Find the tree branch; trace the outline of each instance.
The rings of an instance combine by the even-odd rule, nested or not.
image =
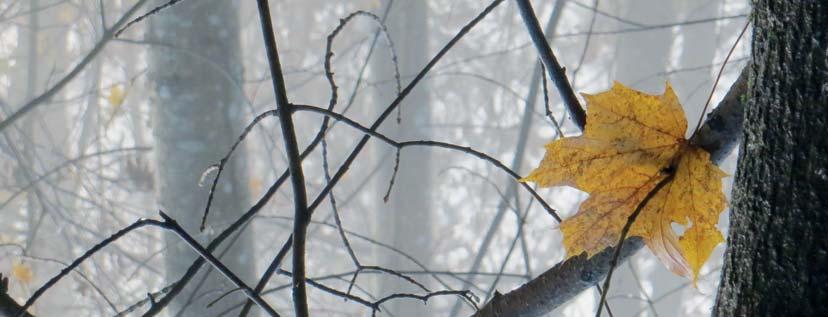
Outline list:
[[[550,77],[556,86],[561,97],[567,109],[576,125],[583,131],[586,123],[586,112],[581,106],[566,76],[565,71],[558,62],[549,44],[546,40],[533,9],[528,0],[517,0],[518,9],[531,38]]]
[[[197,253],[200,257],[205,259],[209,263],[224,276],[244,292],[246,296],[271,316],[279,317],[279,314],[269,305],[251,288],[246,284],[209,251],[202,246],[178,224],[175,220],[171,218],[162,211],[158,212],[164,221],[159,227],[172,231],[177,235]]]
[[[584,290],[595,285],[605,277],[610,268],[615,247],[610,247],[590,258],[582,254],[559,263],[531,281],[504,295],[498,294],[473,316],[477,317],[510,316],[540,316],[548,313],[579,294]],[[727,95],[711,113],[700,131],[691,141],[709,152],[714,163],[719,164],[741,140],[742,120],[743,109],[746,101],[744,97],[747,89],[747,73],[744,68],[739,78],[731,87]],[[618,258],[620,263],[624,261],[644,246],[639,238],[631,238],[625,242]]]
[[[203,260],[208,262],[234,284],[244,291],[245,295],[271,316],[279,316],[253,289],[246,285],[241,279],[214,256],[209,249],[204,248],[175,221],[163,212],[159,212],[164,221],[149,219],[141,219],[113,234],[92,247],[79,257],[74,260],[35,291],[22,306],[13,301],[9,302],[2,301],[6,298],[7,281],[0,276],[0,312],[6,313],[7,309],[18,308],[5,315],[21,317],[31,316],[27,311],[43,294],[78,267],[86,260],[104,248],[133,231],[146,226],[152,226],[167,230],[172,231],[195,251]]]
[[[415,87],[442,58],[446,53],[481,21],[499,5],[504,1],[502,0],[494,0],[482,10],[482,11],[456,33],[423,68],[386,108],[379,116],[370,127],[364,128],[369,132],[375,132],[390,115],[402,102]],[[321,203],[328,194],[344,175],[359,154],[366,145],[371,136],[365,135],[358,143],[323,189],[318,193],[317,197],[308,208],[309,213],[312,213]],[[290,247],[295,237],[290,236],[281,249]],[[272,261],[270,270],[281,265],[280,261]],[[324,137],[324,130],[319,134]],[[197,270],[194,263],[192,269]],[[265,283],[268,281],[264,280],[259,283]],[[293,105],[294,109],[300,106]],[[157,314],[157,310],[152,313]],[[548,210],[552,210],[550,206]]]
[[[711,160],[716,163],[721,162],[742,140],[742,130],[744,114],[744,104],[746,103],[747,81],[749,72],[743,70],[737,80],[731,87],[729,91],[724,98],[714,110],[709,114],[705,123],[692,141],[697,145],[705,149],[711,153]]]
[[[134,5],[111,27],[105,30],[101,39],[83,59],[66,75],[62,78],[53,86],[21,107],[7,118],[0,122],[0,132],[35,108],[50,99],[80,73],[103,49],[109,41],[113,39],[116,31],[126,24],[130,16],[134,14],[147,0],[140,0]]]
[[[372,125],[375,131],[401,103],[419,81],[423,79],[426,75],[443,56],[479,22],[504,0],[494,0],[484,10],[457,32],[451,40],[445,44],[424,68],[405,88]],[[221,232],[218,236],[209,243],[207,250],[211,251],[216,249],[220,244],[252,218],[264,207],[287,179],[290,174],[286,170],[268,189],[262,197],[238,219]],[[203,258],[197,258],[179,280],[175,282],[169,292],[147,311],[143,316],[150,317],[158,314],[179,294],[205,262]],[[368,137],[364,137],[357,146],[349,159],[335,175],[331,182],[322,190],[321,196],[327,195],[327,190],[331,189],[341,177],[367,142]],[[324,136],[326,127],[322,126],[316,136],[301,155],[303,159],[312,152]],[[273,261],[270,266],[278,267],[280,262]],[[291,237],[286,243],[288,248],[292,245]],[[257,121],[249,124],[248,129],[255,125]],[[269,115],[276,115],[275,110]],[[265,114],[258,116],[264,118]],[[265,284],[268,279],[264,279]]]
[[[293,231],[293,256],[292,269],[294,310],[296,315],[302,317],[309,316],[305,280],[305,249],[307,228],[310,218],[307,202],[307,196],[297,139],[292,118],[292,106],[288,102],[287,94],[285,86],[269,9],[268,0],[257,0],[258,9],[270,70],[272,83],[278,109],[281,129],[288,161],[294,199],[295,213]]]

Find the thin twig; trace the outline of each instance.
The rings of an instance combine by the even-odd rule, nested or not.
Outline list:
[[[589,48],[591,37],[595,23],[597,15],[597,11],[599,4],[599,0],[594,0],[593,2],[592,13],[586,39],[578,62],[572,74],[572,84],[577,86],[577,77],[582,67]]]
[[[583,32],[565,33],[556,35],[556,38],[563,38],[581,36],[615,35],[620,34],[642,32],[650,31],[660,29],[665,29],[680,26],[684,26],[716,22],[720,21],[736,19],[741,19],[749,16],[745,14],[738,14],[727,16],[706,18],[694,20],[652,25],[646,25],[638,27],[614,30]]]
[[[700,129],[711,100],[715,91],[719,81],[723,73],[725,67],[728,63],[728,61],[738,44],[741,39],[746,32],[750,24],[750,20],[748,20],[741,31],[736,40],[730,49],[723,62],[720,68],[710,93],[700,114],[699,119],[696,126],[693,131],[694,136]]]
[[[258,115],[248,124],[228,151],[218,164],[215,164],[208,167],[202,175],[202,180],[206,174],[216,168],[216,175],[213,179],[208,195],[207,201],[204,212],[202,216],[200,227],[200,231],[204,231],[211,206],[213,201],[216,188],[222,174],[230,158],[238,147],[246,138],[253,128],[257,125],[264,119],[271,116],[277,116],[277,109],[266,111]]]
[[[524,99],[524,107],[521,119],[522,125],[518,135],[513,158],[510,167],[515,170],[520,170],[523,164],[524,155],[532,122],[534,110],[537,101],[538,87],[542,87],[544,94],[545,109],[548,116],[558,131],[558,135],[563,136],[560,127],[549,109],[548,91],[546,87],[546,73],[542,62],[538,59],[535,63],[532,72],[532,77],[529,84],[529,92]],[[481,240],[469,270],[474,271],[479,269],[502,222],[510,199],[504,199],[499,202],[494,216],[491,221],[485,234]],[[549,37],[556,32],[566,0],[557,0],[554,5],[545,25],[545,32]],[[451,310],[450,315],[459,315],[460,302],[456,301]],[[516,184],[511,183],[508,190],[508,194],[517,196]],[[470,282],[463,284],[462,288],[468,288],[473,285],[474,277],[469,277]]]
[[[416,86],[447,52],[467,33],[500,4],[504,1],[502,0],[494,0],[479,14],[461,29],[427,64],[412,80],[401,92],[395,99],[375,121],[368,129],[375,132],[384,121],[401,103]],[[313,209],[338,182],[343,177],[345,173],[368,142],[370,136],[365,136],[360,141],[336,173],[330,183],[323,188],[319,195],[309,209]]]
[[[362,125],[349,118],[322,108],[306,105],[293,105],[294,111],[307,111],[322,114],[344,123],[364,133],[369,137],[374,137],[386,143],[399,149],[411,146],[432,146],[455,150],[469,154],[491,163],[496,167],[504,171],[516,180],[523,178],[514,171],[498,160],[486,154],[473,149],[469,147],[439,141],[421,140],[400,142],[396,141],[385,135]],[[548,205],[540,195],[531,187],[525,183],[519,183],[531,194],[539,201],[545,210],[559,222],[562,220],[554,208]],[[321,193],[314,202],[310,205],[309,209],[314,210],[319,204],[324,196]]]
[[[164,221],[160,221],[151,219],[140,219],[132,224],[120,230],[93,246],[82,255],[74,260],[59,272],[58,274],[51,278],[33,293],[22,306],[17,314],[18,317],[24,316],[25,312],[29,308],[47,291],[79,266],[86,260],[105,247],[121,238],[134,230],[147,226],[152,226],[175,232],[182,240],[193,248],[203,258],[207,261],[239,287],[243,289],[247,286],[207,250],[202,247],[173,220],[162,212],[160,213]],[[251,290],[247,287],[246,295],[258,305],[273,316],[279,316],[273,309]]]
[[[32,294],[23,305],[17,315],[19,317],[29,308],[49,289],[56,284],[87,259],[108,245],[132,231],[145,226],[152,225],[158,226],[162,224],[162,222],[150,219],[140,219],[134,223],[118,231],[95,245],[60,271],[57,275],[51,278]]]
[[[69,159],[47,171],[18,189],[17,191],[8,196],[8,198],[0,204],[0,211],[5,207],[19,195],[36,185],[43,180],[63,169],[90,158],[111,154],[117,154],[123,152],[133,152],[131,151],[139,152],[150,151],[151,147],[132,147],[130,148],[124,148],[105,150],[93,153],[80,155],[74,158]]]
[[[104,31],[102,37],[79,63],[53,86],[21,107],[7,118],[0,122],[0,132],[35,108],[41,105],[53,97],[83,70],[98,54],[102,52],[107,43],[114,38],[114,32],[127,22],[129,17],[135,13],[147,0],[140,0],[135,4],[111,27]]]
[[[340,20],[339,25],[327,36],[324,65],[325,75],[330,87],[331,95],[329,99],[328,110],[332,112],[338,101],[338,90],[332,69],[333,43],[336,38],[349,22],[358,16],[365,16],[378,23],[379,29],[374,35],[373,41],[359,74],[358,78],[345,107],[341,112],[346,113],[354,101],[368,63],[380,34],[384,34],[389,44],[391,58],[395,66],[395,76],[398,93],[400,89],[400,75],[397,66],[397,56],[391,39],[384,22],[390,8],[388,5],[382,19],[372,13],[363,11],[357,11]],[[327,116],[323,121],[314,139],[300,156],[303,160],[320,142],[323,147],[323,164],[325,169],[326,179],[330,178],[327,166],[328,162],[326,153],[327,149],[325,139],[328,130],[334,127],[329,124]],[[289,248],[283,247],[267,268],[257,284],[255,290],[260,293],[281,264],[282,260]],[[246,316],[252,306],[252,301],[247,301],[238,316]],[[349,244],[340,228],[345,245]],[[253,122],[244,133],[246,133],[257,122]],[[268,113],[276,115],[278,111],[274,110]],[[334,209],[334,212],[338,215],[338,210]],[[287,240],[292,241],[293,235]],[[243,135],[239,140],[243,140]],[[263,116],[259,115],[257,119]]]
[[[0,243],[0,247],[14,247],[20,250],[21,254],[20,256],[27,259],[45,262],[59,264],[63,266],[68,266],[68,264],[62,261],[55,259],[36,256],[28,254],[26,248],[22,245],[15,243]],[[118,311],[114,304],[108,297],[104,291],[89,278],[86,274],[81,271],[75,271],[78,275],[90,285],[104,300],[111,309],[116,312]],[[0,290],[0,295],[2,295],[2,290]],[[4,316],[2,313],[0,316]],[[17,308],[19,309],[19,305]],[[2,310],[1,306],[0,310]],[[13,311],[16,312],[17,310]]]
[[[475,298],[471,292],[464,290],[442,290],[444,291],[439,291],[428,293],[424,295],[420,295],[407,293],[396,293],[388,295],[377,301],[373,303],[375,310],[375,314],[379,310],[379,306],[383,303],[394,299],[403,298],[409,298],[421,300],[425,303],[432,297],[449,295],[458,296],[464,299],[475,307],[476,310],[477,306]]]
[[[541,73],[544,102],[545,115],[546,115],[548,119],[552,122],[556,130],[558,138],[564,137],[561,127],[550,108],[550,101],[548,89],[547,84],[547,80],[546,76],[545,67],[541,64],[542,73]]]
[[[347,300],[351,300],[366,306],[373,309],[373,303],[369,301],[356,296],[349,293],[344,293],[340,291],[330,287],[324,285],[312,279],[306,278],[306,282],[311,285],[321,290],[326,292],[346,299]],[[280,269],[278,272],[279,274],[291,277],[293,276],[292,272]]]
[[[612,275],[615,267],[616,267],[620,256],[622,247],[626,239],[630,229],[640,213],[648,203],[661,189],[672,181],[675,175],[675,169],[673,168],[664,178],[659,181],[653,189],[649,191],[649,192],[630,215],[622,230],[612,258],[608,272],[602,287],[601,297],[599,302],[598,309],[595,316],[600,317],[608,292]],[[661,172],[657,177],[663,175]]]
[[[166,294],[172,287],[172,285],[169,285],[156,292],[148,294],[148,297],[131,305],[114,316],[115,317],[123,317],[128,315],[133,312],[147,303],[154,305],[156,301],[153,299],[161,295]]]
[[[171,7],[182,0],[169,0],[168,2],[157,6],[152,9],[146,13],[130,21],[124,26],[116,31],[113,37],[119,37],[122,33],[135,24],[141,22],[146,18],[150,16],[154,15],[165,9]]]
[[[479,14],[457,32],[455,36],[446,44],[442,48],[406,87],[372,125],[372,129],[377,129],[410,92],[458,41],[464,37],[472,28],[496,8],[504,0],[494,0]],[[234,232],[253,217],[263,208],[289,176],[287,170],[272,184],[261,198],[238,219],[225,229],[208,245],[207,250],[214,250]],[[144,316],[154,316],[161,312],[184,288],[204,263],[203,259],[197,258],[169,292],[144,314]],[[368,136],[363,138],[340,169],[335,173],[331,183],[325,187],[319,197],[324,197],[342,176],[367,142]],[[319,131],[316,137],[301,155],[303,159],[320,143],[323,131]],[[283,247],[289,249],[292,242],[291,236]],[[261,279],[258,283],[266,283],[268,279]],[[278,263],[275,260],[272,264]]]
[[[606,306],[607,312],[610,316],[610,317],[614,317],[614,315],[611,310],[609,304],[605,300],[604,305],[605,308]],[[603,294],[603,291],[600,285],[595,285],[595,287],[598,292],[598,294]]]
[[[400,162],[401,150],[399,149],[395,150],[395,155],[394,166],[392,172],[391,178],[390,178],[386,193],[383,198],[383,202],[387,203],[390,197],[400,166]]]
[[[257,294],[236,275],[219,260],[203,247],[190,235],[173,219],[167,215],[162,211],[158,211],[164,222],[156,226],[158,226],[172,231],[194,250],[197,254],[208,262],[217,270],[245,293],[245,295],[271,316],[279,317],[279,314]]]
[[[635,281],[639,289],[643,295],[646,302],[654,317],[659,317],[657,310],[655,308],[654,303],[650,296],[647,292],[633,264],[633,261],[628,261],[627,264],[631,274]]]

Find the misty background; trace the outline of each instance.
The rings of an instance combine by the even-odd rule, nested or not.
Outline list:
[[[11,276],[10,294],[20,303],[74,259],[105,238],[142,217],[158,218],[158,209],[170,214],[204,246],[258,201],[287,168],[277,117],[266,117],[252,129],[224,166],[203,231],[198,230],[218,164],[255,116],[275,107],[255,1],[184,0],[131,26],[115,38],[106,36],[120,19],[130,20],[168,1],[126,0],[0,0],[0,117],[4,119],[29,102],[60,85],[50,98],[0,133],[0,272]],[[483,304],[497,291],[505,294],[563,260],[566,256],[556,221],[502,170],[469,154],[432,147],[407,147],[399,153],[399,170],[395,173],[398,150],[373,139],[313,216],[307,239],[307,276],[331,288],[347,292],[358,265],[388,268],[410,277],[429,290],[471,290]],[[542,159],[545,144],[557,138],[581,133],[570,120],[553,85],[548,82],[548,105],[536,53],[513,2],[507,0],[471,31],[430,72],[379,131],[396,140],[435,140],[472,147],[525,176]],[[668,80],[682,102],[691,127],[697,122],[723,60],[745,23],[749,9],[748,1],[629,0],[625,1],[553,0],[532,2],[539,19],[576,92],[597,93],[609,88],[613,80],[652,94],[661,94]],[[335,111],[368,126],[452,36],[490,3],[478,0],[275,0],[270,3],[289,98],[292,103],[327,107],[331,92],[324,69],[328,37],[350,13],[360,10],[371,13],[353,16],[332,41],[331,66],[339,95]],[[160,294],[185,272],[197,255],[174,235],[150,227],[133,232],[98,253],[41,297],[30,312],[39,316],[140,314],[148,308],[147,293]],[[715,296],[724,245],[720,245],[702,272],[696,289],[689,280],[673,275],[646,249],[617,268],[607,301],[615,316],[708,316]],[[248,283],[254,286],[292,231],[292,190],[284,184],[251,221],[213,252]],[[166,316],[237,316],[245,299],[229,281],[205,266],[166,312]],[[347,157],[363,134],[347,125],[334,123],[319,146],[303,162],[309,198],[313,199]],[[426,302],[403,298],[383,303],[381,316],[468,316],[474,309],[457,296],[436,296]],[[423,288],[401,277],[376,270],[363,270],[349,292],[374,301],[392,293],[424,293]],[[372,310],[308,286],[312,315],[365,316]],[[263,298],[282,314],[292,314],[290,276],[275,274]],[[586,195],[569,187],[538,190],[562,216],[572,215]],[[711,104],[716,104],[747,62],[750,41],[743,39],[725,69]],[[552,316],[585,316],[593,314],[600,296],[594,287],[554,312]],[[315,138],[324,116],[298,111],[294,116],[301,151]],[[353,254],[345,246],[336,224],[340,222]],[[721,167],[732,174],[735,164],[732,157]],[[719,227],[726,229],[725,213]]]

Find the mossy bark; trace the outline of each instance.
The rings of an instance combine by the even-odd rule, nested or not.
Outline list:
[[[752,63],[748,91],[749,100],[745,113],[744,137],[736,175],[730,220],[731,224],[723,274],[714,314],[718,316],[791,316],[824,315],[828,310],[828,227],[828,137],[825,133],[828,115],[828,2],[820,1],[754,0]]]

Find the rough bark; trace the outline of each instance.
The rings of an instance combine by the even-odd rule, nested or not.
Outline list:
[[[731,214],[731,225],[722,278],[714,314],[718,316],[807,316],[824,315],[828,310],[828,232],[828,170],[828,139],[823,135],[828,118],[828,3],[821,1],[762,0],[754,2],[753,63],[750,69],[749,102],[746,108],[744,138],[736,174]]]
[[[506,294],[496,296],[473,316],[479,317],[508,316],[538,316],[551,312],[562,304],[570,300],[588,288],[603,280],[608,271],[611,259],[609,255],[611,251],[606,250],[588,259],[577,256],[556,265],[529,282]],[[739,132],[741,125],[740,116],[728,115],[720,115],[724,113],[742,113],[734,108],[744,108],[744,97],[746,86],[744,82],[746,76],[740,76],[740,80],[733,84],[727,95],[709,117],[702,129],[692,141],[707,137],[711,147],[707,148],[707,144],[700,145],[711,152],[712,157],[724,158],[736,144],[735,142],[718,142],[706,134],[713,133],[724,139],[730,140],[735,139],[722,131]],[[643,243],[628,240],[625,244],[620,257],[620,264],[643,247]],[[718,119],[716,124],[710,123]],[[714,160],[718,165],[719,161]]]
[[[154,83],[152,129],[156,144],[157,192],[159,208],[171,215],[190,233],[197,234],[213,174],[207,175],[204,188],[197,186],[202,173],[224,155],[238,135],[244,122],[243,99],[237,88],[242,76],[242,69],[239,38],[238,3],[233,1],[210,0],[194,2],[189,5],[173,7],[149,20],[148,40],[164,44],[151,46],[149,56],[150,76]],[[197,236],[202,244],[211,241],[221,229],[222,225],[232,222],[246,209],[248,200],[244,149],[238,149],[230,160],[217,187],[206,230]],[[233,287],[219,274],[213,272],[207,276],[199,274],[183,293],[175,298],[171,312],[175,314],[184,309],[185,316],[211,316],[242,300],[240,295],[234,294],[208,309],[205,305]],[[224,263],[247,282],[251,281],[252,262],[250,250],[251,238],[245,233],[225,255],[220,248],[215,255],[221,257]],[[179,279],[196,257],[195,253],[172,234],[164,236],[168,247],[165,257],[169,280]],[[190,54],[195,54],[201,58],[193,58]]]
[[[608,248],[590,258],[583,254],[569,259],[559,264],[517,289],[505,295],[496,294],[490,302],[473,316],[477,317],[512,316],[528,317],[545,315],[576,296],[586,289],[593,286],[602,281],[606,275],[614,253],[614,249]],[[627,258],[643,247],[643,242],[637,238],[633,238],[626,241],[622,249],[622,257]]]

